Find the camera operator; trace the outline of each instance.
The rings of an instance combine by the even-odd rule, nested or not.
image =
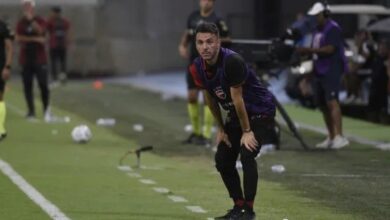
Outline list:
[[[340,26],[335,21],[330,18],[330,8],[326,3],[318,2],[309,10],[308,15],[316,17],[317,25],[317,29],[314,34],[312,46],[311,48],[306,48],[302,47],[296,49],[300,54],[312,56],[314,61],[314,76],[313,89],[315,96],[316,102],[323,114],[325,122],[328,132],[328,136],[325,141],[316,145],[317,148],[326,148],[339,149],[348,145],[349,145],[349,141],[344,137],[342,135],[342,117],[338,97],[342,76],[347,68],[345,55],[344,54],[344,42]]]

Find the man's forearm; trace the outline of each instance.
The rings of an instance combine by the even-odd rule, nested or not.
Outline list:
[[[207,91],[204,91],[204,93],[205,101],[213,115],[220,129],[223,129],[224,125],[222,117],[221,110],[217,102],[214,101],[210,96]]]
[[[19,42],[25,43],[34,42],[34,38],[36,37],[27,36],[23,35],[16,35],[16,40]]]
[[[245,106],[244,102],[241,98],[241,101],[238,100],[234,102],[235,110],[236,108],[237,115],[239,119],[241,127],[243,131],[248,131],[251,129],[249,121],[249,118],[245,108]]]
[[[335,49],[335,47],[331,45],[327,45],[329,46],[325,46],[320,48],[313,48],[311,49],[311,53],[316,54],[325,55],[329,55],[333,53],[334,53]]]
[[[13,49],[13,45],[11,40],[7,39],[5,42],[6,52],[6,61],[5,65],[7,66],[11,66],[12,65]]]
[[[242,95],[242,88],[241,86],[236,88],[231,88],[231,93],[234,106],[238,117],[240,122],[241,127],[244,132],[247,131],[248,131],[252,128],[250,128],[249,118],[246,110],[244,101]]]

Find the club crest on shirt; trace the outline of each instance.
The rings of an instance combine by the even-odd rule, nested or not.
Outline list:
[[[223,87],[218,86],[220,87],[216,87],[214,90],[215,93],[217,97],[223,100],[224,100],[228,97],[227,96],[223,89],[221,88]]]

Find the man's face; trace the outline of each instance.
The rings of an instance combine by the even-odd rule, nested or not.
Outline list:
[[[207,61],[212,61],[218,54],[218,52],[220,48],[220,39],[215,34],[209,33],[198,33],[196,36],[196,47],[198,51],[198,52],[203,59]]]
[[[34,9],[34,7],[32,3],[30,2],[24,2],[22,6],[22,9],[25,14],[28,13],[33,13]]]
[[[316,20],[318,25],[323,26],[325,24],[325,20],[326,20],[324,15],[322,12],[317,15],[316,16]]]
[[[214,6],[215,0],[200,0],[200,7],[201,11],[208,12],[212,10],[213,10]]]

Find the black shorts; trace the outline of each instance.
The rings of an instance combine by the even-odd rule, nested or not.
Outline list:
[[[186,78],[187,88],[188,90],[199,89],[201,89],[196,85],[191,73],[190,72],[188,67],[186,73]]]
[[[341,85],[342,75],[343,74],[331,74],[327,75],[321,76],[316,76],[314,77],[313,86],[314,98],[317,106],[319,107],[323,107],[327,105],[327,102],[334,100],[338,101],[339,99],[339,93]]]
[[[3,93],[4,93],[5,89],[6,83],[3,79],[1,72],[2,71],[4,67],[0,65],[0,92]]]

